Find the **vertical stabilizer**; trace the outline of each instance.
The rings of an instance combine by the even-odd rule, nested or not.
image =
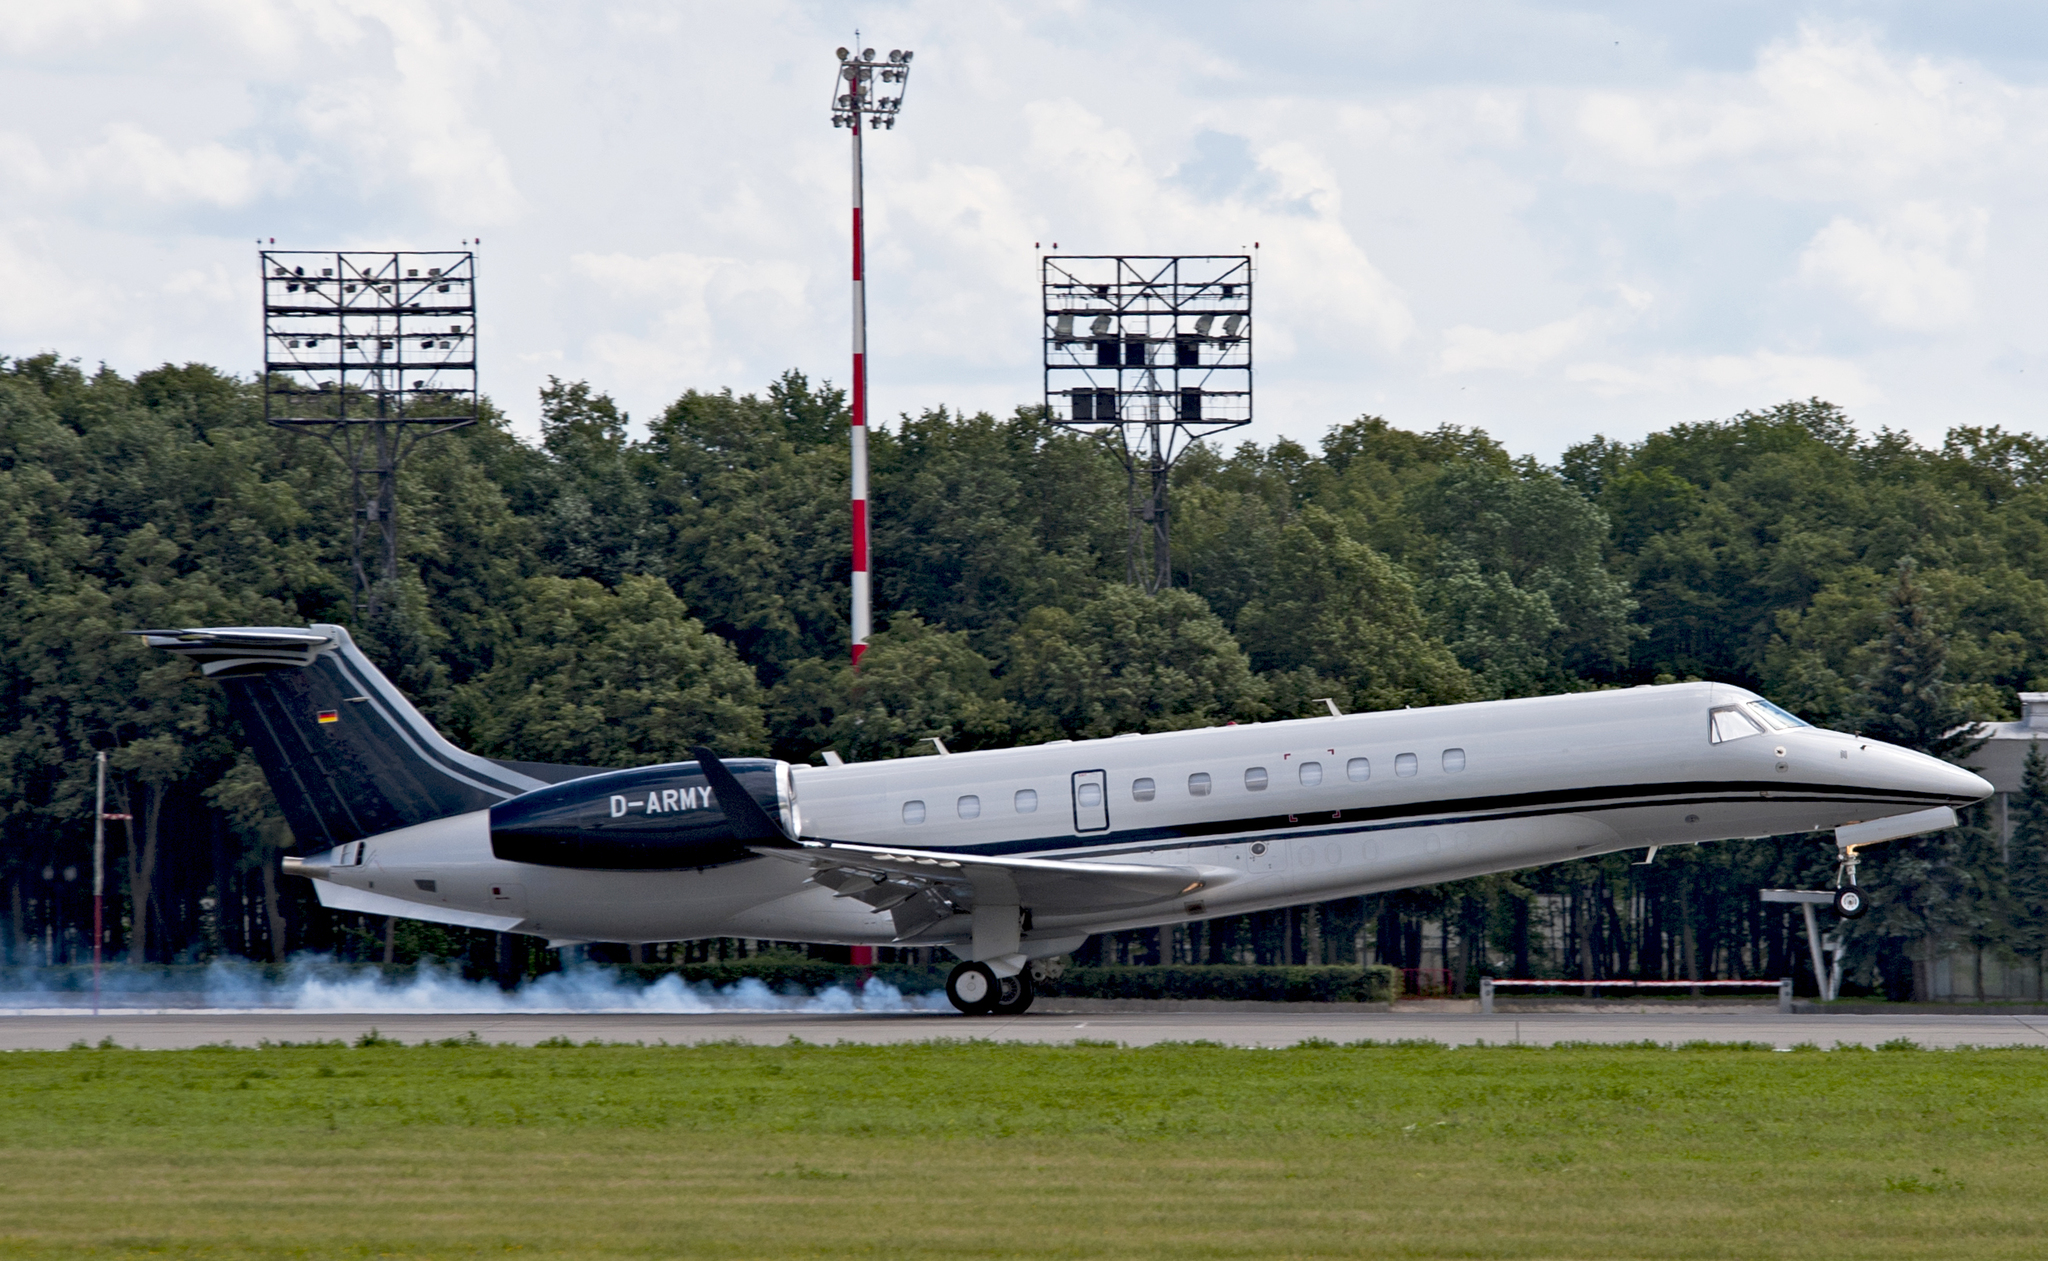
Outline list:
[[[481,809],[583,771],[530,765],[516,769],[455,747],[369,662],[340,625],[317,624],[304,628],[238,627],[138,631],[150,645],[195,660],[207,678],[219,682],[300,845],[323,850],[382,832]]]

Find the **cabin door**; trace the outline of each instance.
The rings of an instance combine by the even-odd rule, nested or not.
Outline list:
[[[1083,833],[1108,830],[1109,825],[1106,774],[1103,770],[1075,772],[1072,776],[1073,806],[1076,830]]]

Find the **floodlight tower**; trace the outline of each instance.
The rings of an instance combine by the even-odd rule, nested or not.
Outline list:
[[[851,658],[857,670],[871,631],[871,589],[868,505],[866,332],[863,203],[863,131],[868,123],[879,129],[891,129],[902,106],[913,53],[903,50],[890,50],[885,61],[877,61],[874,49],[865,49],[856,54],[841,46],[833,102],[832,125],[850,129],[852,145],[852,348],[851,453],[852,566]]]
[[[1171,467],[1192,444],[1215,434],[1249,424],[1252,418],[1252,257],[1241,256],[1046,256],[1042,261],[1044,400],[1050,424],[1083,432],[1116,431],[1126,472],[1130,510],[1128,580],[1154,594],[1172,584],[1167,494]],[[1140,570],[1141,539],[1148,526],[1152,538],[1149,574]]]
[[[340,456],[351,474],[353,517],[351,548],[357,618],[374,619],[397,582],[396,482],[402,460],[421,439],[474,423],[478,413],[474,253],[470,252],[320,252],[263,250],[260,255],[264,306],[264,416],[273,425],[316,432]],[[376,562],[365,560],[366,536],[373,525],[379,534],[380,554]]]

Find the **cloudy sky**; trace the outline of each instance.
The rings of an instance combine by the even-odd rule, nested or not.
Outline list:
[[[260,356],[255,240],[296,248],[450,248],[479,237],[485,389],[525,425],[547,376],[588,379],[645,419],[686,387],[758,389],[785,367],[845,380],[847,137],[828,123],[836,45],[916,50],[904,121],[869,142],[873,404],[882,416],[938,404],[1002,410],[1037,397],[1036,245],[1072,252],[1230,253],[1259,242],[1259,438],[1316,436],[1365,411],[1411,428],[1470,423],[1545,457],[1597,430],[1619,437],[1815,394],[1845,405],[1860,422],[1933,437],[1954,423],[2040,429],[2048,390],[2048,9],[2038,5],[1373,3],[802,2],[558,4],[507,0],[0,0],[0,355],[50,350],[125,370],[196,359],[247,374]]]

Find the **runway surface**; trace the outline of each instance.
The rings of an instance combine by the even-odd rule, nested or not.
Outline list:
[[[0,1016],[0,1050],[52,1050],[109,1039],[124,1048],[163,1049],[225,1043],[353,1041],[371,1029],[408,1043],[475,1036],[487,1042],[528,1045],[545,1039],[681,1045],[718,1040],[777,1045],[793,1038],[813,1043],[884,1043],[952,1038],[1063,1044],[1088,1039],[1135,1046],[1202,1039],[1244,1047],[1285,1047],[1313,1038],[1331,1041],[1426,1039],[1451,1045],[1487,1043],[1756,1041],[1783,1048],[1808,1041],[1826,1049],[1842,1042],[1871,1046],[1902,1037],[1926,1047],[2048,1045],[2048,1016],[1969,1014],[1787,1015],[1764,1011],[1745,1013],[1570,1013],[1478,1014],[1333,1011],[1278,1005],[1264,1011],[1033,1012],[1020,1017],[972,1019],[951,1014],[640,1013],[482,1014],[241,1012],[77,1013]]]

